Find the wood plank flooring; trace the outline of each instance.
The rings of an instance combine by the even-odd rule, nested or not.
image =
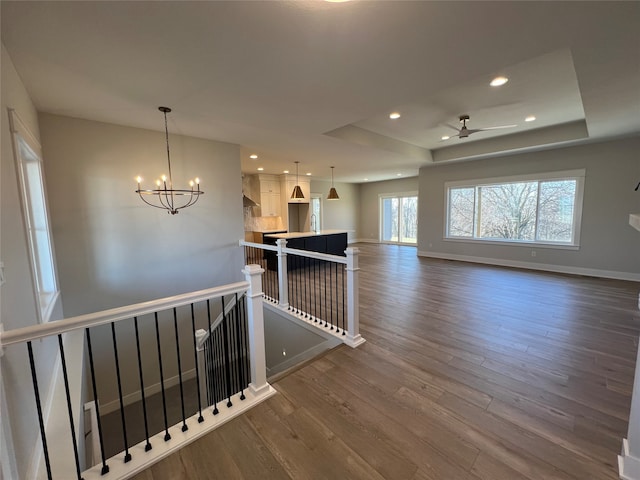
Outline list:
[[[529,480],[618,479],[616,457],[626,434],[640,323],[637,283],[526,271],[415,257],[415,248],[362,244],[361,248],[361,332],[367,342],[356,350],[341,346],[275,382],[278,395],[135,477],[139,479],[298,479]]]

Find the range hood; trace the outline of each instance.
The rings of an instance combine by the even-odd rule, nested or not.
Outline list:
[[[255,207],[260,205],[251,199],[244,194],[243,195],[243,207]]]

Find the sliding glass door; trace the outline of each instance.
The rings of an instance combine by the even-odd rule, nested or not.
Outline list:
[[[399,195],[380,195],[380,209],[381,215],[380,222],[381,228],[380,237],[381,241],[386,243],[417,244],[417,195],[413,194]]]

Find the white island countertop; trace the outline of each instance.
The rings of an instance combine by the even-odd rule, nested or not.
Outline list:
[[[266,235],[272,238],[283,239],[303,238],[319,236],[323,236],[337,234],[346,234],[349,232],[346,230],[318,230],[320,231],[298,232],[294,232],[275,234],[268,234]]]

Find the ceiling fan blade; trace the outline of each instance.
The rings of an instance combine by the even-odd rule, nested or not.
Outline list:
[[[517,127],[517,125],[513,124],[515,125],[507,125],[490,127],[482,128],[475,130],[478,131],[492,130],[499,129],[510,128]]]
[[[451,125],[447,123],[444,123],[444,125],[454,130],[459,133],[460,131],[460,129]]]

